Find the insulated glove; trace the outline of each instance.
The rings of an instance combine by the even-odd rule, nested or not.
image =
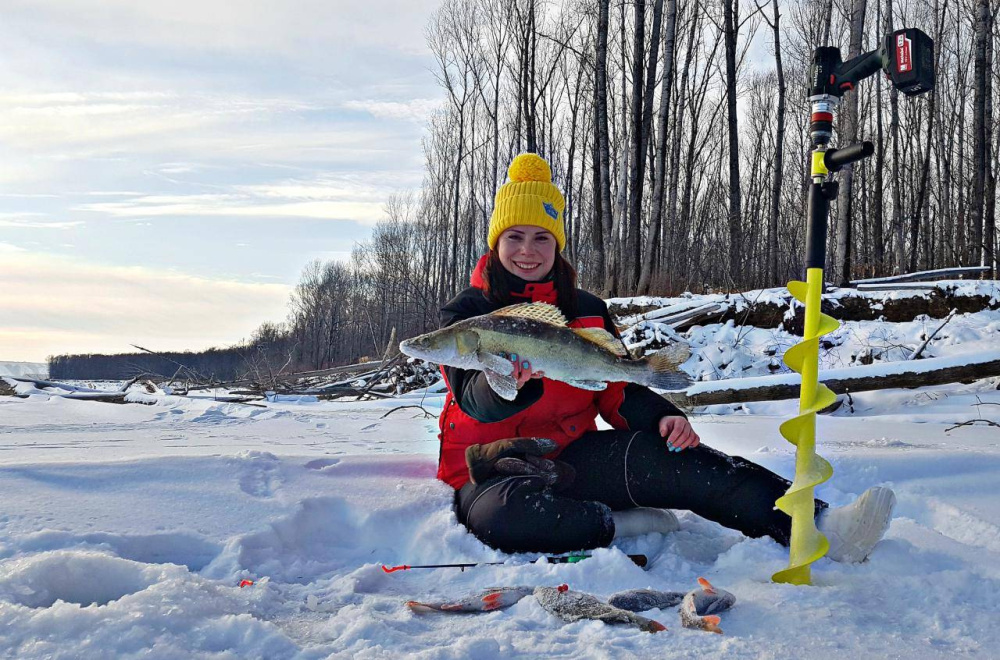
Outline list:
[[[554,452],[558,449],[558,444],[551,439],[522,437],[499,440],[485,444],[470,445],[466,450],[466,461],[472,483],[478,485],[496,476],[512,476],[520,475],[541,477],[548,486],[565,486],[572,482],[575,472],[571,466],[563,462],[542,458],[546,454]]]

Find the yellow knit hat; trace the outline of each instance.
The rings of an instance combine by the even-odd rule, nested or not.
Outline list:
[[[496,195],[488,233],[488,247],[493,250],[501,234],[507,229],[516,225],[528,225],[540,227],[552,233],[556,239],[561,252],[565,246],[565,233],[563,224],[564,198],[558,187],[551,183],[551,169],[544,159],[533,153],[523,153],[514,158],[508,170],[509,182],[500,187]]]

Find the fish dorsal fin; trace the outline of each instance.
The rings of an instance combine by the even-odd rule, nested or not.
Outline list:
[[[591,327],[571,329],[575,334],[586,340],[599,346],[620,357],[628,357],[624,344],[612,334],[603,328]]]
[[[490,314],[493,316],[499,316],[523,318],[535,320],[556,326],[565,327],[567,324],[567,320],[559,308],[547,303],[539,302],[532,302],[513,305],[505,307]]]

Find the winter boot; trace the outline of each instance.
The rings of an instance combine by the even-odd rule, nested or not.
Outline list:
[[[667,534],[679,530],[679,523],[677,517],[672,511],[665,509],[639,507],[632,509],[612,512],[615,529],[614,538],[637,536],[649,533]]]
[[[846,506],[821,511],[817,520],[817,527],[829,540],[830,546],[827,556],[836,561],[844,563],[859,563],[866,559],[887,531],[896,499],[892,489],[881,487],[873,487],[864,492],[856,501]]]

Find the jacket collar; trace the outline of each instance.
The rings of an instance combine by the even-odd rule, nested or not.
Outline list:
[[[547,281],[535,282],[528,282],[504,270],[505,275],[508,279],[511,295],[516,298],[526,299],[532,302],[545,302],[551,304],[556,304],[557,298],[554,282],[550,277]],[[489,257],[488,253],[480,258],[470,277],[470,285],[481,290],[485,289],[485,283],[484,270]]]

